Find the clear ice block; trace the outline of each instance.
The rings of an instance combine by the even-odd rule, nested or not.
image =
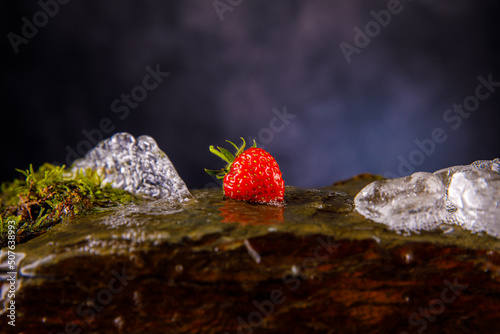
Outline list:
[[[373,182],[368,185],[359,192],[355,198],[355,206],[357,211],[367,218],[379,223],[387,224],[391,229],[405,231],[429,230],[435,228],[444,217],[441,217],[444,204],[445,194],[445,186],[436,176],[430,173],[418,172],[409,176],[396,179],[381,180]]]
[[[136,139],[131,134],[123,132],[115,134],[111,137],[100,142],[82,158],[75,161],[72,167],[73,172],[90,168],[97,171],[102,178],[102,185],[110,183],[112,187],[126,190],[132,193],[151,196],[173,202],[183,201],[192,197],[186,185],[177,172],[168,157],[158,146],[154,139],[149,136],[141,136]]]
[[[464,166],[454,166],[431,173],[418,172],[406,177],[376,181],[368,185],[359,192],[355,198],[356,211],[375,222],[386,224],[392,230],[415,232],[434,229],[442,224],[457,224],[473,232],[486,232],[496,237],[500,237],[500,162],[498,158],[490,161],[483,160]]]
[[[500,236],[500,173],[489,170],[474,170],[466,172],[456,172],[451,178],[448,190],[448,199],[452,205],[456,208],[456,215],[461,219],[457,219],[457,223],[469,230],[476,232],[486,232],[495,236]]]

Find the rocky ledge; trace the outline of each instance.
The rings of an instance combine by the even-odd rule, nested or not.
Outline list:
[[[15,285],[5,280],[2,289],[3,303],[1,332],[46,333],[378,333],[443,333],[488,332],[497,325],[500,308],[500,240],[492,236],[471,233],[457,225],[432,231],[403,235],[391,230],[385,225],[372,222],[354,210],[354,196],[366,185],[380,177],[363,175],[356,178],[319,189],[286,188],[286,206],[255,205],[223,199],[220,189],[193,190],[191,198],[173,205],[161,199],[146,199],[77,218],[68,218],[41,236],[16,246]],[[10,279],[7,250],[3,249],[1,255],[3,278]],[[15,327],[7,325],[11,301],[15,302]],[[9,289],[15,290],[15,297],[8,298]]]
[[[363,175],[319,189],[285,188],[285,206],[275,206],[224,200],[221,189],[188,190],[167,156],[151,137],[120,133],[100,143],[83,158],[75,162],[69,174],[81,175],[79,171],[91,169],[99,174],[93,194],[104,184],[139,195],[136,199],[112,206],[102,205],[84,215],[68,214],[46,232],[22,244],[14,244],[15,234],[11,229],[22,217],[2,219],[2,229],[9,228],[8,245],[0,251],[1,298],[1,332],[30,333],[294,333],[487,333],[496,327],[500,313],[500,227],[499,220],[500,160],[480,161],[471,165],[453,167],[433,173],[417,173],[406,178],[386,180],[374,175]],[[54,207],[54,201],[49,198],[42,205]],[[59,188],[68,188],[61,174]]]

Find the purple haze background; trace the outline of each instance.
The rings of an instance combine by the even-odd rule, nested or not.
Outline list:
[[[220,20],[212,1],[89,1],[73,0],[59,8],[59,13],[15,54],[7,36],[8,31],[20,34],[23,16],[30,17],[41,8],[33,0],[1,4],[3,34],[2,52],[4,56],[1,79],[3,127],[0,140],[2,154],[1,181],[9,180],[18,175],[14,168],[26,169],[32,162],[36,167],[45,162],[68,163],[68,146],[75,150],[86,138],[81,131],[97,129],[102,118],[109,118],[115,127],[114,132],[126,131],[136,135],[151,135],[168,155],[190,188],[200,188],[214,182],[202,169],[222,167],[222,162],[208,152],[208,145],[226,145],[225,138],[238,143],[240,137],[257,136],[263,128],[269,128],[274,108],[296,116],[264,146],[277,158],[287,184],[299,186],[324,186],[362,172],[398,174],[399,156],[407,159],[416,148],[414,141],[429,138],[435,128],[443,128],[448,136],[415,170],[433,171],[447,166],[500,157],[498,128],[500,92],[496,92],[454,131],[443,119],[444,111],[473,93],[480,75],[500,80],[498,38],[498,2],[465,0],[425,1],[401,0],[402,12],[392,16],[391,22],[348,64],[339,46],[341,42],[353,43],[355,25],[362,28],[373,19],[369,11],[387,9],[387,1],[243,1]],[[141,83],[147,66],[157,66],[171,74],[122,120],[110,109],[111,102]]]

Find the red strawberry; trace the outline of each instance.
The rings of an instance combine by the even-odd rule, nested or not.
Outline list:
[[[235,156],[224,148],[218,147],[210,146],[210,151],[228,163],[227,167],[217,171],[204,169],[209,174],[214,175],[223,180],[224,196],[237,200],[264,203],[279,203],[283,202],[285,185],[278,165],[273,157],[267,151],[257,147],[254,139],[254,145],[245,151],[245,141],[242,137],[243,144],[239,149],[233,142],[227,141],[237,149]]]

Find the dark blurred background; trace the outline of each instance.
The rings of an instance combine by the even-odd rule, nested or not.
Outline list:
[[[324,186],[362,172],[399,176],[415,170],[428,171],[500,156],[499,114],[500,88],[475,106],[475,90],[479,83],[478,76],[500,82],[499,53],[499,2],[467,0],[419,1],[323,1],[151,1],[44,0],[1,2],[2,45],[1,106],[2,113],[0,181],[10,180],[19,174],[13,169],[50,162],[67,164],[90,149],[90,142],[123,130],[135,135],[150,134],[168,155],[190,188],[201,188],[214,183],[202,168],[218,168],[223,162],[208,152],[209,144],[226,145],[226,139],[239,143],[239,137],[253,138],[277,159],[287,184],[302,186]],[[467,100],[474,112],[460,114],[446,110]],[[148,71],[169,72],[147,83],[152,90],[141,88]],[[141,101],[124,101],[122,95],[132,93]],[[434,131],[440,133],[439,142],[430,142]]]

